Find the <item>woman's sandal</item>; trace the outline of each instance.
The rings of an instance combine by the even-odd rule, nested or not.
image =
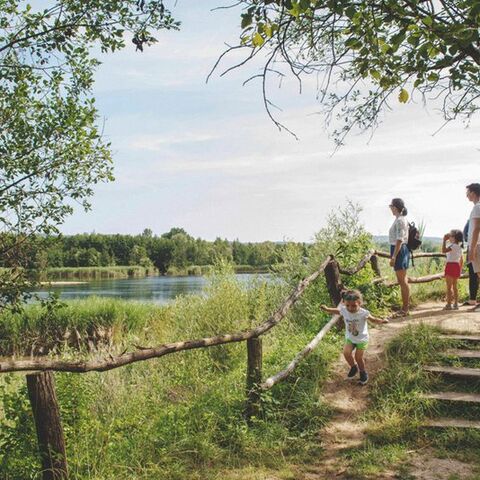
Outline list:
[[[411,314],[408,311],[400,310],[391,315],[390,318],[402,318],[407,317]]]

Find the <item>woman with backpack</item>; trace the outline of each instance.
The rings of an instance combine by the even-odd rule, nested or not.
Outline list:
[[[409,267],[410,253],[407,246],[409,230],[408,222],[406,218],[407,212],[404,201],[399,198],[394,198],[389,206],[392,214],[396,217],[389,231],[390,255],[390,264],[394,269],[401,292],[402,302],[402,308],[394,314],[394,317],[401,317],[409,315],[410,289],[408,282],[407,271]]]

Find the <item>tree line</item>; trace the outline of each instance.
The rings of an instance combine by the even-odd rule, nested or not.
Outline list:
[[[236,265],[264,268],[278,262],[287,244],[268,241],[258,243],[234,241],[218,238],[213,241],[193,237],[182,228],[172,228],[169,232],[156,236],[150,229],[146,229],[139,235],[107,234],[88,233],[64,236],[46,236],[37,240],[29,253],[29,268],[42,270],[47,268],[76,267],[98,267],[138,265],[148,268],[155,267],[163,274],[173,270],[184,270],[191,266],[203,266],[212,265],[221,260],[230,262]],[[300,243],[295,244],[304,249],[306,254],[307,245]]]

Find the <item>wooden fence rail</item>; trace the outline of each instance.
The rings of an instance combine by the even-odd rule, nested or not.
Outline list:
[[[413,259],[422,258],[442,258],[446,256],[444,253],[436,252],[419,252],[412,255]],[[390,259],[391,257],[390,253],[379,251],[375,251],[375,255],[379,257]]]
[[[333,326],[335,326],[340,318],[340,315],[334,315],[331,319],[319,332],[306,346],[302,351],[300,351],[285,369],[270,377],[263,383],[260,386],[262,390],[267,390],[271,388],[275,385],[289,376],[301,362],[304,359],[317,347],[320,342]]]
[[[221,335],[199,339],[169,343],[153,347],[140,347],[134,351],[115,356],[111,356],[107,358],[83,361],[67,361],[37,357],[32,359],[12,359],[0,360],[0,373],[27,371],[53,371],[77,373],[84,373],[94,371],[101,372],[115,369],[133,363],[159,357],[181,351],[215,346],[244,341],[263,335],[281,321],[307,288],[325,269],[328,264],[332,262],[333,257],[329,256],[314,273],[303,279],[268,320],[255,328],[247,331]]]
[[[262,336],[281,322],[309,285],[324,273],[328,292],[333,304],[340,304],[343,285],[339,274],[354,275],[370,264],[376,277],[372,283],[381,283],[388,287],[396,286],[397,282],[388,282],[381,275],[378,258],[391,258],[388,253],[370,250],[359,262],[355,268],[347,269],[341,268],[333,256],[328,256],[314,272],[299,282],[295,289],[284,300],[280,306],[265,322],[250,330],[191,340],[169,343],[153,347],[138,347],[133,351],[106,358],[80,361],[70,361],[42,357],[19,359],[12,358],[0,359],[0,373],[17,372],[37,372],[27,375],[28,390],[36,424],[40,458],[42,462],[43,480],[67,480],[68,472],[63,435],[54,385],[51,371],[79,373],[107,371],[137,362],[160,357],[180,351],[210,347],[245,341],[247,345],[246,399],[245,414],[247,421],[261,414],[261,394],[289,376],[298,366],[320,343],[333,326],[339,324],[342,318],[335,314],[322,328],[318,333],[294,358],[285,369],[271,376],[262,382]],[[443,278],[443,273],[416,278],[409,278],[409,283],[425,283]],[[413,258],[427,258],[444,257],[444,254],[419,252]]]

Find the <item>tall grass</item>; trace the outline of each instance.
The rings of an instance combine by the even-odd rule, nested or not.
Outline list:
[[[265,397],[264,417],[255,420],[253,428],[248,428],[243,416],[245,392],[246,348],[244,343],[180,353],[104,373],[74,374],[56,374],[57,390],[65,432],[72,479],[161,479],[214,478],[217,469],[241,467],[246,464],[268,467],[278,466],[278,459],[294,455],[297,461],[317,448],[314,439],[320,425],[328,419],[329,410],[317,401],[319,389],[333,357],[338,354],[337,337],[333,335],[329,343],[310,357],[290,380]],[[41,306],[31,306],[24,317],[7,316],[1,320],[3,348],[6,352],[26,353],[34,337],[46,343],[54,340],[65,331],[75,329],[81,334],[88,334],[93,327],[113,330],[118,339],[110,345],[98,345],[94,355],[106,355],[108,349],[132,348],[137,343],[148,345],[246,329],[265,320],[277,306],[287,291],[284,284],[267,285],[259,281],[252,287],[236,281],[231,272],[212,277],[205,295],[182,297],[170,306],[157,307],[100,299],[74,302],[53,312],[48,320],[41,317]],[[12,480],[39,478],[34,434],[23,374],[0,376],[0,478]],[[270,334],[264,337],[265,376],[282,368],[327,319],[317,311],[303,314],[301,320],[292,314]],[[79,356],[75,345],[65,346],[61,342],[55,353]]]
[[[91,280],[96,279],[142,277],[147,275],[158,274],[158,270],[154,267],[132,266],[110,266],[108,267],[61,267],[49,268],[40,273],[40,280],[45,281],[84,279]]]
[[[207,275],[211,273],[215,270],[215,265],[193,265],[185,267],[179,267],[171,265],[167,270],[166,275],[171,276],[198,276]],[[243,265],[233,265],[234,272],[240,274],[245,273],[249,273],[253,274],[258,273],[266,273],[270,272],[270,266],[268,265],[261,266]]]
[[[91,297],[87,300],[81,300],[63,303],[52,309],[46,308],[41,304],[32,304],[19,314],[9,311],[3,312],[0,320],[0,356],[22,356],[33,354],[57,353],[66,347],[74,347],[81,352],[87,348],[89,342],[108,344],[113,348],[120,349],[133,338],[137,340],[146,336],[152,325],[162,325],[166,320],[165,309],[152,305],[95,297]]]

